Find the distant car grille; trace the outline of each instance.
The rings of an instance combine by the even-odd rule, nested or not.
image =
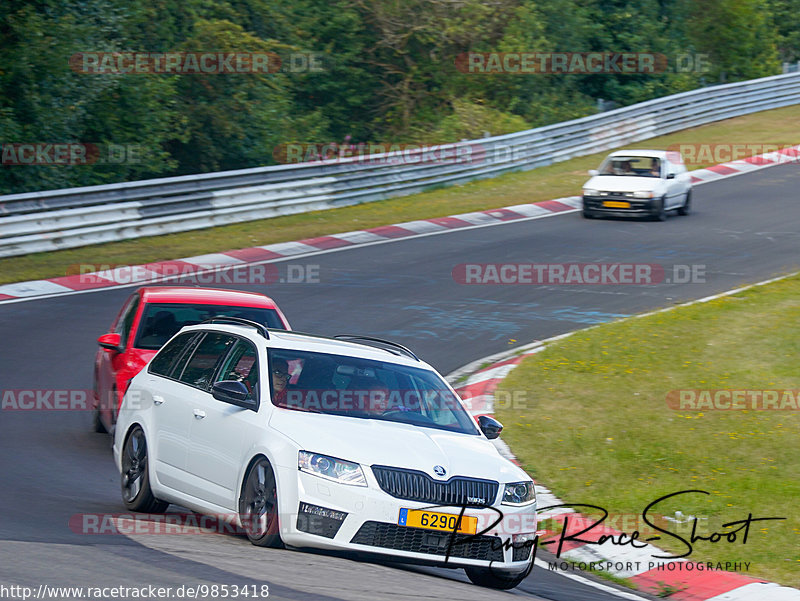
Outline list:
[[[471,538],[465,535],[457,535],[450,546],[450,537],[453,533],[444,533],[380,522],[368,521],[363,524],[351,541],[351,543],[396,550],[443,556],[447,556],[448,546],[450,550],[449,557],[500,562],[504,562],[503,547],[501,538],[490,536],[478,536],[462,543],[464,539]]]
[[[468,478],[459,476],[453,477],[446,481],[437,481],[423,472],[382,466],[372,466],[372,470],[381,489],[385,492],[396,498],[440,505],[461,506],[483,506],[493,504],[497,496],[499,484],[495,481]]]

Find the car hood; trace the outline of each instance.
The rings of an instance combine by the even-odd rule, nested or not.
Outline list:
[[[446,480],[452,476],[465,476],[507,482],[531,479],[523,470],[501,456],[492,443],[480,435],[468,435],[386,421],[301,412],[279,409],[272,414],[269,425],[294,441],[302,449],[360,463],[365,466],[378,465],[398,467],[421,471],[436,479]],[[447,474],[442,478],[436,477],[433,471],[434,466],[443,466]]]
[[[644,177],[603,175],[604,176],[594,176],[585,183],[582,187],[601,191],[620,192],[654,191],[660,189],[663,185],[663,180],[655,178]]]

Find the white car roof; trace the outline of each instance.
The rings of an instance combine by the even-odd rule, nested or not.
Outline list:
[[[181,332],[196,330],[213,329],[245,337],[258,344],[265,343],[268,348],[276,348],[307,351],[350,356],[433,370],[431,366],[423,361],[414,359],[394,352],[373,346],[296,332],[280,330],[268,330],[269,339],[264,338],[253,327],[224,323],[200,324],[184,327]]]
[[[609,157],[624,156],[638,156],[650,158],[655,158],[666,159],[667,155],[667,151],[663,150],[652,150],[633,149],[627,150],[616,151],[608,155]]]

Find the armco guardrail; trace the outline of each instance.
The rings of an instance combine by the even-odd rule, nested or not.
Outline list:
[[[727,118],[800,103],[800,72],[690,91],[575,120],[511,134],[445,146],[469,161],[427,161],[425,153],[418,150],[404,154],[401,164],[386,164],[387,155],[285,165],[26,194],[0,196],[0,256],[10,256],[188,230],[379,200],[414,193],[434,187],[492,177],[507,171],[531,169]]]

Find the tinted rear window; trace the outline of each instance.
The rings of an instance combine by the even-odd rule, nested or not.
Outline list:
[[[176,333],[184,326],[197,324],[217,316],[236,317],[251,320],[271,328],[283,328],[284,326],[277,312],[273,309],[216,305],[150,303],[145,307],[140,324],[134,346],[143,349],[159,349]]]
[[[152,360],[149,367],[149,372],[159,375],[170,377],[176,361],[190,342],[197,334],[197,332],[188,332],[177,337],[160,351]]]

